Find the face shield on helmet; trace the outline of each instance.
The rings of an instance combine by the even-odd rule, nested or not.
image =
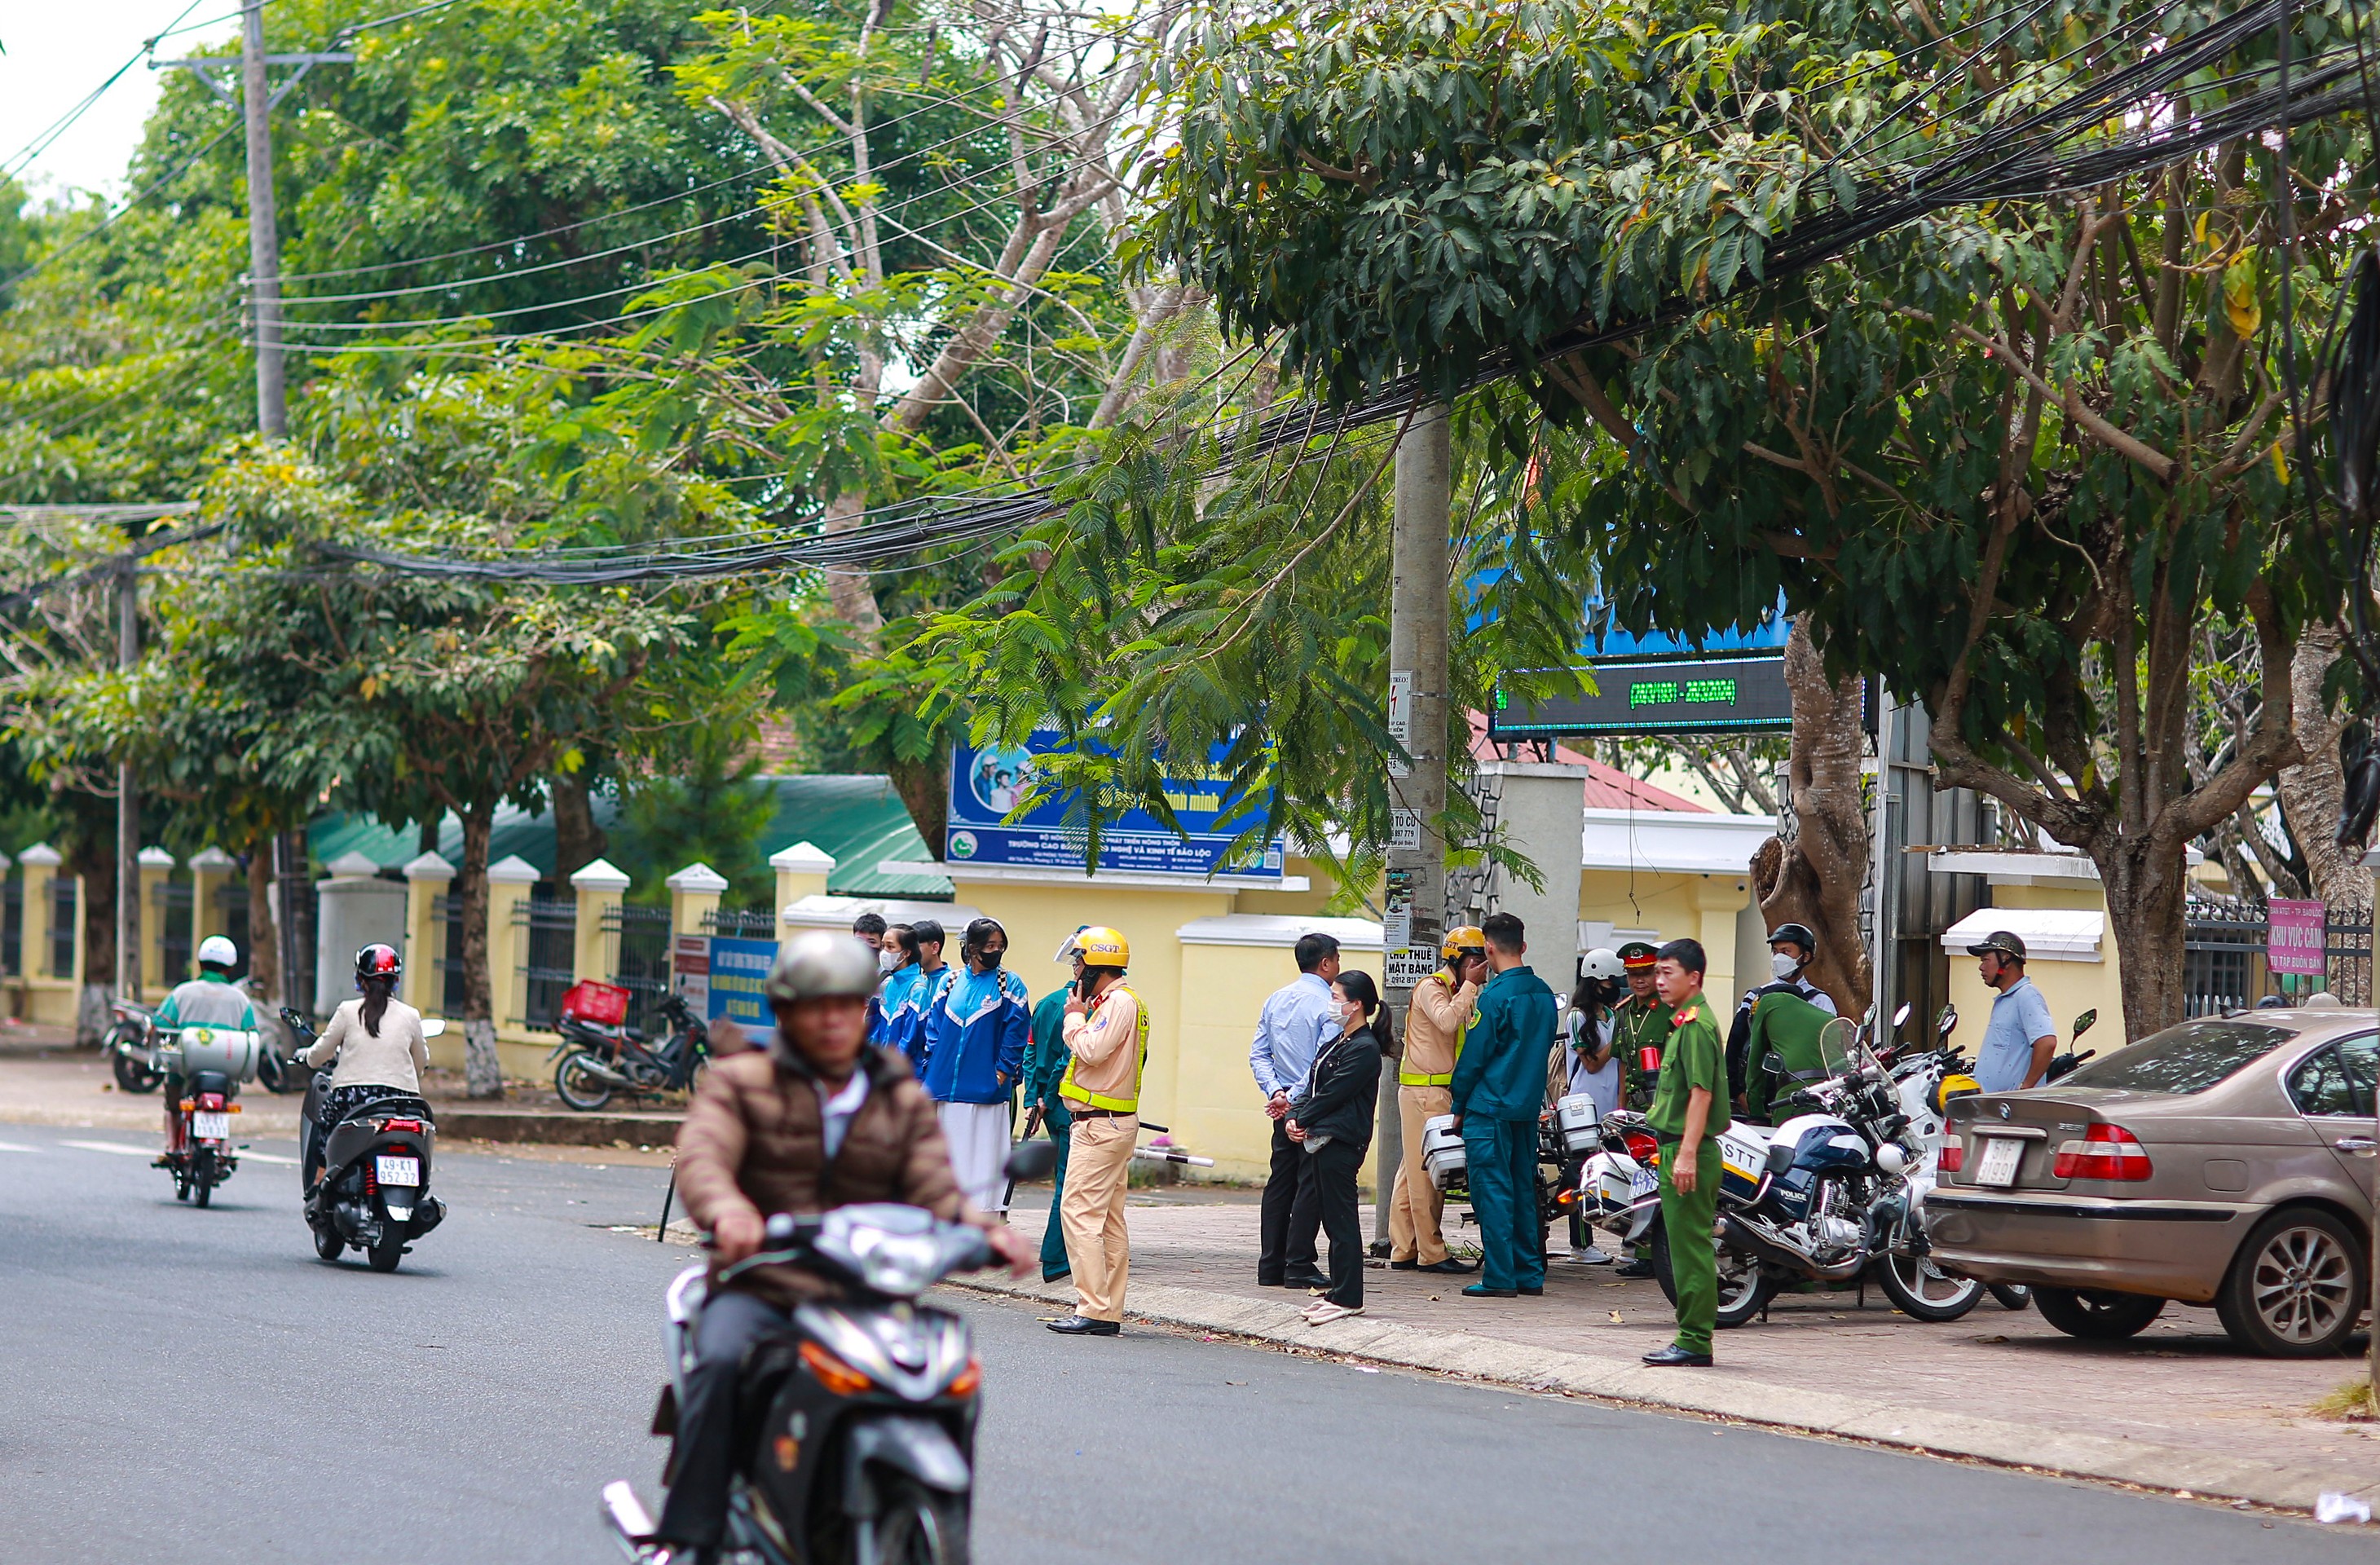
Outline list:
[[[792,1004],[808,999],[848,998],[865,1001],[875,993],[879,980],[877,955],[856,938],[846,933],[820,930],[798,935],[780,947],[764,985],[764,995],[773,1004]]]

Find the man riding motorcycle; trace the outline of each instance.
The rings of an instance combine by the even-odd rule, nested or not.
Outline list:
[[[216,934],[201,940],[196,956],[200,976],[175,988],[153,1017],[153,1026],[164,1036],[193,1025],[254,1033],[259,1028],[250,1000],[232,984],[231,970],[238,965],[237,949],[231,940]],[[179,1110],[185,1092],[185,1079],[178,1074],[168,1074],[163,1100],[168,1153],[177,1150],[186,1122]]]
[[[1033,1257],[1014,1231],[969,1206],[959,1190],[936,1109],[904,1056],[867,1045],[868,1003],[880,979],[876,955],[851,935],[821,931],[800,936],[782,946],[764,986],[777,1024],[770,1045],[716,1062],[696,1094],[678,1139],[677,1189],[694,1222],[713,1231],[712,1288],[696,1332],[696,1357],[677,1419],[673,1484],[645,1559],[653,1565],[708,1560],[721,1540],[731,1485],[741,1454],[735,1448],[738,1377],[745,1353],[756,1341],[790,1328],[790,1311],[803,1300],[832,1295],[834,1283],[792,1266],[761,1266],[722,1284],[719,1273],[761,1248],[766,1217],[774,1213],[814,1214],[849,1204],[897,1201],[984,1228],[992,1250],[1022,1274]]]

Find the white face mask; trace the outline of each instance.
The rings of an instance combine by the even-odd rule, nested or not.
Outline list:
[[[880,971],[885,973],[893,971],[899,960],[898,951],[890,947],[880,950],[879,954]]]
[[[1779,952],[1772,953],[1771,963],[1772,972],[1778,980],[1791,980],[1801,971],[1803,964],[1791,954]]]

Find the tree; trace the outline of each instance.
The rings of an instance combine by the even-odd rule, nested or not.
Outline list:
[[[1676,5],[1621,15],[1566,4],[1515,8],[1459,1],[1389,11],[1309,7],[1215,30],[1184,66],[1183,148],[1159,173],[1152,249],[1215,296],[1235,331],[1281,334],[1285,368],[1343,401],[1413,373],[1417,394],[1445,395],[1507,370],[1550,417],[1591,420],[1625,455],[1565,521],[1597,544],[1623,625],[1682,630],[1753,622],[1782,592],[1835,673],[1873,672],[1927,704],[1939,785],[1974,787],[2094,859],[2106,887],[2134,1036],[2180,1018],[2184,850],[2298,755],[2287,676],[2299,626],[2336,606],[2338,574],[2312,528],[2291,527],[2290,413],[2317,419],[2278,323],[2321,316],[2368,204],[2348,174],[2370,156],[2360,123],[2330,117],[2292,131],[2286,185],[2273,150],[2240,130],[2201,152],[2196,140],[2264,88],[2276,42],[2247,15],[2198,6],[2161,16],[2163,81],[2117,76],[2143,49],[2105,8],[2058,0],[2000,25],[1973,5],[1905,23],[1896,11],[1790,3],[1754,19]],[[2192,625],[2211,613],[2253,626],[2266,689],[2244,742],[2201,784],[2186,774]],[[2101,171],[2055,195],[1910,206],[1896,223],[1862,215],[1935,182],[1927,169],[2036,166],[2093,154]],[[2298,60],[2337,72],[2352,63],[2343,11],[2296,11]],[[2078,121],[2057,107],[2100,85],[2111,91]]]

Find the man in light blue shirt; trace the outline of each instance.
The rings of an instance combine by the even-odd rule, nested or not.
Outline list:
[[[2026,949],[2021,938],[2009,931],[1996,931],[1968,950],[1979,960],[1979,976],[1987,986],[1998,991],[1978,1053],[1976,1081],[1985,1093],[2007,1092],[2033,1087],[2042,1080],[2057,1047],[2055,1025],[2045,998],[2025,976]]]
[[[1300,937],[1293,952],[1300,977],[1269,997],[1261,1010],[1250,1057],[1252,1074],[1267,1098],[1266,1111],[1272,1121],[1270,1168],[1260,1207],[1259,1286],[1324,1287],[1316,1262],[1316,1239],[1320,1219],[1310,1171],[1312,1161],[1282,1128],[1288,1106],[1310,1073],[1321,1047],[1341,1032],[1340,1012],[1330,989],[1340,970],[1339,943],[1329,934],[1312,932]]]

